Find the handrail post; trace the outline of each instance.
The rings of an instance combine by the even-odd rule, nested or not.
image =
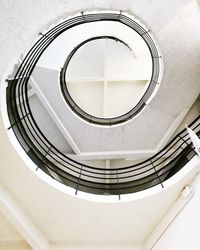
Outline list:
[[[26,118],[30,113],[28,112],[27,114],[22,116],[19,120],[15,120],[15,122],[8,127],[7,130],[9,130],[10,129],[22,120]]]
[[[119,201],[121,198],[120,193],[119,189],[120,190],[119,186],[119,182],[118,171],[116,171],[117,177],[117,190],[119,199],[118,197]]]
[[[83,11],[81,11],[81,14],[85,22],[86,22],[86,19]]]
[[[45,153],[42,159],[42,163],[44,163],[45,160],[47,155],[48,155],[50,151],[52,146],[50,144],[50,146]],[[36,171],[38,170],[39,166],[37,166]]]
[[[185,144],[186,142],[186,145],[188,145],[190,144],[186,141],[188,140],[185,140],[180,134],[179,137]]]
[[[179,137],[186,145],[186,147],[190,145],[191,144],[187,142],[187,140],[185,140],[180,134]],[[192,151],[195,152],[196,155],[196,152],[193,146],[191,145]],[[190,139],[190,138],[189,137],[189,139]]]
[[[122,10],[121,9],[118,17],[119,21],[122,14]]]
[[[80,171],[78,180],[76,189],[75,194],[76,195],[77,195],[79,188],[81,175],[82,173],[83,166],[81,166],[81,170]]]
[[[151,159],[150,161],[151,165],[152,165],[158,179],[162,188],[164,188],[164,186],[157,171],[154,164],[153,163]]]

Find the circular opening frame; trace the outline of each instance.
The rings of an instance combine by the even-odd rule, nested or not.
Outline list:
[[[119,22],[128,27],[132,29],[132,31],[142,38],[146,45],[149,51],[151,58],[151,64],[152,70],[150,80],[148,81],[148,85],[137,103],[131,107],[128,112],[123,113],[118,116],[105,117],[97,116],[93,115],[85,110],[84,108],[77,104],[76,100],[74,100],[67,86],[66,76],[69,65],[72,59],[78,50],[84,45],[89,42],[99,39],[112,39],[120,42],[131,49],[133,49],[129,47],[129,41],[117,37],[117,33],[115,36],[110,36],[106,35],[98,36],[93,37],[92,34],[88,34],[89,38],[82,41],[77,44],[71,51],[68,55],[66,60],[60,73],[60,81],[61,91],[65,101],[72,111],[80,117],[86,121],[93,124],[108,126],[124,123],[139,114],[152,99],[154,96],[160,84],[162,76],[162,62],[160,53],[154,40],[148,30],[146,29],[140,24],[134,20],[128,23],[121,21],[120,17],[119,20],[110,20],[114,22]]]

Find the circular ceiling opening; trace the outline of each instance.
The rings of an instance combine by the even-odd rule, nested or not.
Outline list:
[[[90,23],[86,29],[82,29],[82,33],[78,36],[74,38],[74,46],[68,54],[60,74],[61,90],[65,100],[73,112],[88,122],[100,125],[113,125],[122,123],[127,121],[138,115],[152,98],[158,88],[160,79],[160,55],[151,35],[146,29],[134,20],[127,22],[119,17],[120,22],[113,20],[106,20]]]
[[[68,97],[76,105],[86,113],[94,117],[110,119],[111,118],[122,116],[130,111],[137,104],[144,94],[148,86],[152,73],[152,61],[150,52],[146,43],[138,34],[134,49],[131,49],[128,44],[115,37],[103,36],[89,39],[80,44],[74,51],[68,63],[65,73],[65,77],[66,87],[69,93]]]

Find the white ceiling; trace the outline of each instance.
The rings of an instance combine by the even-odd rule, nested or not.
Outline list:
[[[146,59],[147,55],[141,62],[138,51],[136,49],[133,51],[124,44],[108,38],[104,38],[88,42],[76,51],[69,63],[66,72],[66,84],[70,95],[75,102],[83,110],[90,114],[100,117],[114,117],[122,115],[131,110],[138,102],[146,91],[148,85],[148,81],[151,77],[152,66],[150,52],[149,55],[149,60]],[[142,47],[143,55],[146,50]],[[56,49],[63,51],[61,47]],[[104,23],[104,30],[105,28],[105,21]]]
[[[133,157],[140,154],[144,157],[144,152],[149,155],[159,150],[169,139],[175,131],[190,108],[200,93],[199,75],[199,56],[200,30],[198,25],[193,25],[200,22],[200,18],[199,9],[196,1],[190,1],[184,6],[177,4],[178,13],[170,19],[158,30],[158,20],[152,21],[152,16],[148,16],[143,20],[148,23],[152,33],[155,37],[161,49],[164,62],[164,75],[157,94],[151,102],[142,112],[142,113],[127,123],[119,126],[109,127],[95,126],[85,122],[72,113],[60,96],[60,92],[59,83],[55,83],[59,76],[59,70],[49,68],[38,67],[34,70],[33,77],[36,83],[40,86],[41,90],[45,95],[49,102],[50,107],[54,110],[70,136],[67,140],[75,152],[80,156],[88,156],[88,159],[95,157],[105,159],[105,153],[110,154],[110,158],[122,158]],[[133,9],[136,14],[138,5]],[[46,128],[45,124],[41,124],[41,127]],[[164,20],[160,17],[160,23]],[[48,88],[45,86],[48,80]],[[132,4],[129,9],[132,10]],[[162,13],[162,8],[159,12]],[[168,5],[169,11],[171,10]],[[154,136],[151,136],[153,132]]]
[[[163,82],[157,96],[148,108],[143,112],[144,118],[142,127],[140,122],[133,126],[135,131],[139,131],[141,140],[130,141],[131,145],[143,149],[146,142],[147,134],[143,136],[143,130],[147,132],[146,124],[151,125],[158,134],[158,139],[152,138],[151,144],[145,147],[156,146],[165,131],[170,125],[175,117],[185,109],[189,109],[200,91],[199,56],[200,33],[199,28],[199,7],[196,0],[170,1],[154,1],[104,0],[100,1],[62,0],[58,1],[50,0],[43,1],[25,0],[19,1],[5,1],[1,2],[0,14],[1,18],[0,27],[1,34],[0,39],[0,76],[2,77],[8,66],[14,58],[18,58],[25,48],[29,48],[32,41],[38,32],[53,19],[68,12],[88,8],[112,8],[131,10],[138,16],[142,18],[151,28],[161,46],[165,62],[165,73]],[[49,242],[67,245],[79,243],[96,244],[106,243],[115,245],[132,244],[139,244],[145,240],[178,197],[182,188],[191,181],[193,173],[176,185],[156,195],[140,200],[123,203],[104,204],[86,201],[71,197],[54,189],[34,175],[21,160],[9,142],[1,122],[0,135],[0,162],[1,166],[0,183],[9,193],[32,223]],[[14,240],[21,241],[21,238],[5,220],[0,217],[2,234],[10,241]],[[83,134],[76,133],[75,140],[81,149],[90,150],[93,146],[93,140],[88,140],[88,146],[84,143],[86,139]],[[123,129],[120,127],[117,138],[113,138],[113,142],[118,143],[118,137],[121,139],[120,147],[126,149],[130,146],[123,138]],[[98,146],[97,150],[106,150],[103,143]],[[107,138],[107,132],[101,134],[103,139]],[[132,129],[127,125],[127,134]],[[112,145],[108,143],[107,149],[110,150]],[[151,117],[145,116],[151,110]],[[135,132],[131,131],[133,139]],[[4,241],[4,238],[0,237],[0,241]],[[69,131],[73,134],[73,128]]]
[[[6,135],[1,123],[0,138],[3,145],[0,150],[1,160],[1,168],[0,183],[9,193],[21,208],[23,212],[49,242],[59,244],[86,244],[125,244],[138,244],[144,241],[152,231],[171,206],[176,200],[184,186],[190,183],[197,170],[193,171],[179,182],[171,187],[147,198],[128,202],[110,203],[104,203],[92,202],[72,197],[57,190],[47,184],[30,171],[20,158],[11,145]]]
[[[3,215],[0,212],[0,249],[7,250],[26,250],[31,249],[31,248],[23,238]]]

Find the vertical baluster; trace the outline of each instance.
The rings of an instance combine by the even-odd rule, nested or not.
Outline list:
[[[157,177],[159,181],[161,186],[162,186],[163,189],[164,187],[164,186],[157,171],[152,161],[150,159],[151,165],[152,165]]]
[[[188,145],[190,144],[186,141],[188,140],[185,140],[180,134],[179,137],[186,145]]]
[[[77,195],[80,183],[80,180],[82,172],[83,166],[81,166],[81,170],[80,171],[78,180],[76,189],[75,194],[76,195]]]
[[[15,120],[15,122],[8,127],[7,130],[11,129],[11,128],[21,121],[29,115],[31,113],[27,113],[27,114],[21,117],[20,118],[19,120]]]
[[[116,171],[117,177],[117,188],[119,200],[121,199],[120,193],[119,182],[118,171]]]
[[[179,137],[186,145],[186,147],[189,146],[189,144],[193,152],[195,152],[196,155],[197,153],[194,148],[192,143],[191,146],[190,143],[187,142],[187,140],[185,140],[180,134]]]
[[[50,151],[52,146],[50,146],[45,153],[42,159],[42,163],[44,163],[45,160],[47,155],[48,155]],[[36,171],[38,170],[39,166],[37,166]]]
[[[121,9],[118,17],[119,21],[120,19],[122,14],[122,10]]]
[[[82,10],[81,14],[85,22],[86,22],[86,19],[84,15],[84,12]]]

